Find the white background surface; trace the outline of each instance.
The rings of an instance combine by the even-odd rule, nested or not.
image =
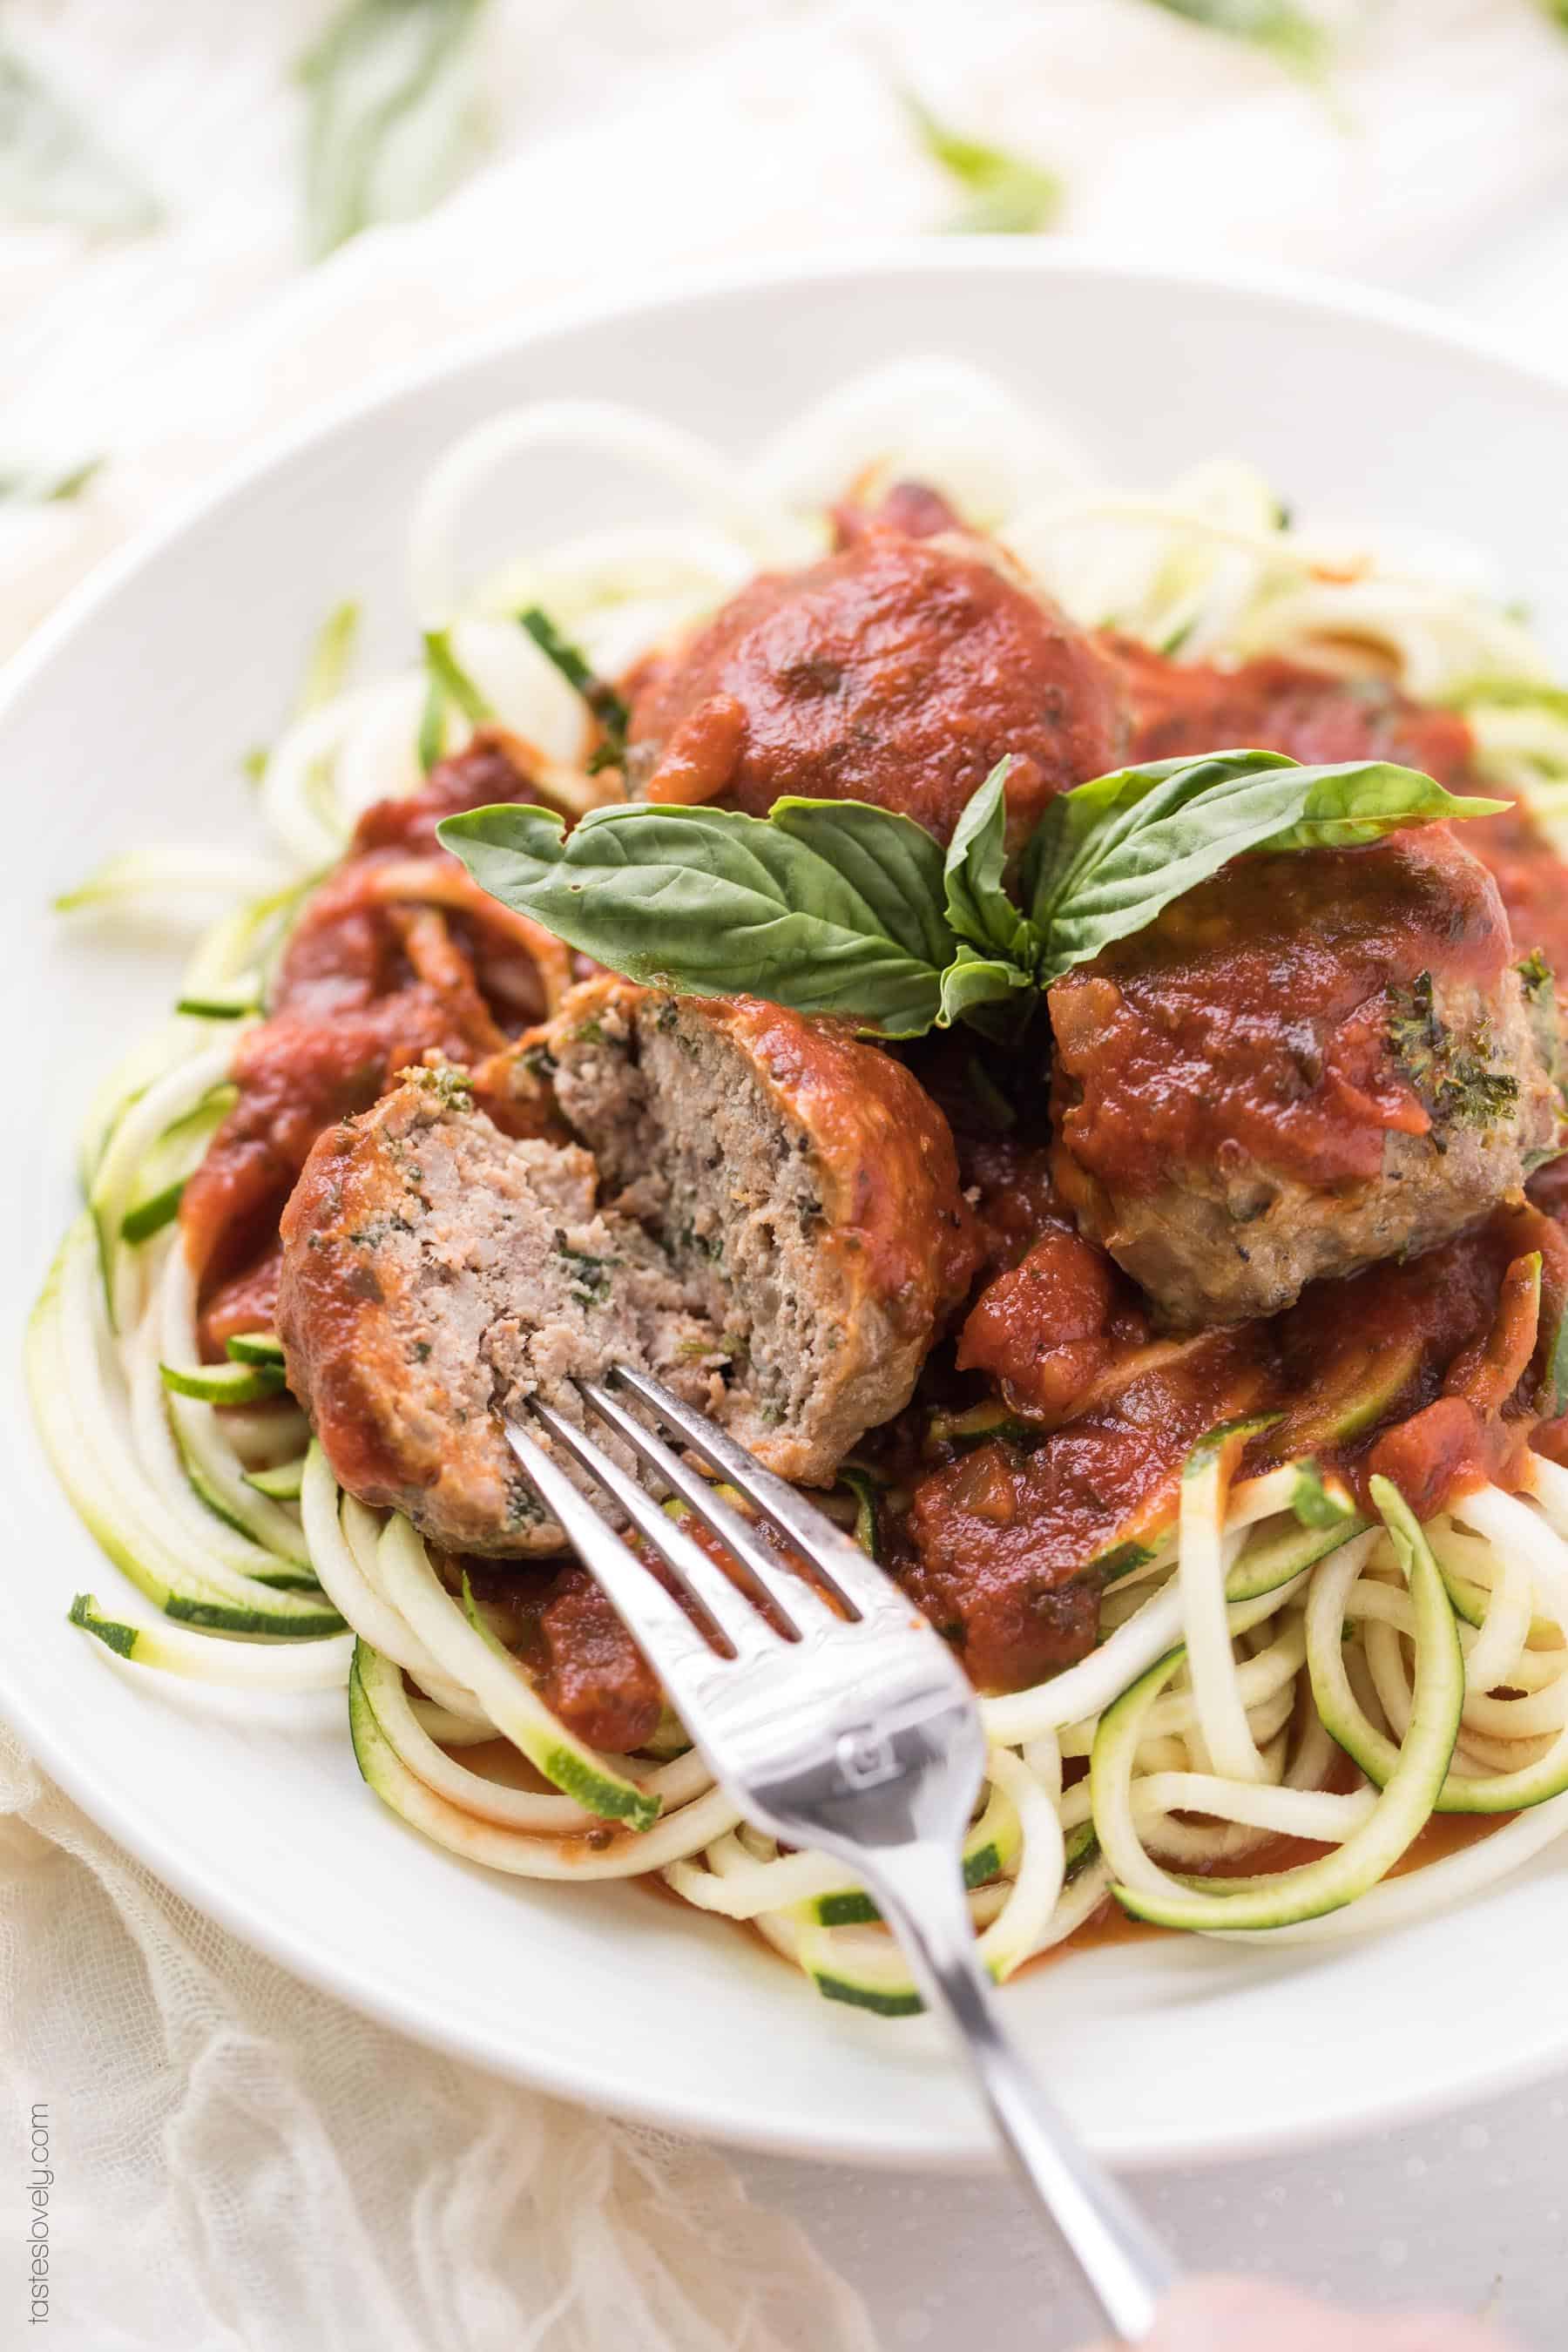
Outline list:
[[[1263,2270],[1376,2306],[1439,2297],[1468,2310],[1493,2309],[1541,2352],[1568,2343],[1568,2084],[1559,2082],[1444,2120],[1290,2160],[1226,2167],[1143,2183],[1152,2214],[1189,2263]],[[1468,211],[1430,201],[1406,213],[1422,233],[1393,235],[1400,175],[1367,205],[1360,249],[1342,186],[1250,236],[1236,191],[1245,156],[1233,165],[1230,218],[1215,222],[1215,243],[1331,264],[1453,306],[1568,372],[1568,113],[1553,92],[1554,136],[1542,147],[1541,92],[1556,66],[1542,47],[1540,73],[1489,89],[1481,77],[1429,84],[1418,121],[1401,123],[1412,193],[1476,173],[1479,147],[1486,178]],[[868,2300],[888,2352],[1059,2352],[1092,2329],[1074,2279],[1004,2179],[894,2178],[752,2158],[741,2165],[755,2193],[791,2210]],[[245,173],[277,169],[272,128],[247,94],[246,47],[270,8],[230,0],[219,10],[169,9],[231,46],[227,100],[204,60],[208,152],[225,131],[226,104],[253,127],[208,215],[207,248],[158,284],[166,328],[214,268],[234,287],[236,320],[278,281],[277,240],[244,196]],[[46,238],[0,247],[0,322],[37,367],[7,370],[11,419],[57,412],[68,336],[55,287],[60,255]],[[127,122],[184,113],[167,57],[152,57],[139,74],[115,45],[153,13],[138,0],[31,10],[52,37],[91,16],[103,27],[103,78]],[[1246,93],[1297,146],[1251,152],[1250,168],[1278,210],[1278,182],[1321,163],[1321,128],[1245,67]],[[117,320],[108,273],[129,266],[100,258],[96,352],[119,339],[151,406],[155,376],[136,372],[148,330],[147,272],[124,286]],[[684,12],[622,9],[603,58],[639,91]],[[62,433],[92,442],[99,421],[78,371]],[[1430,0],[1433,25],[1524,14],[1504,0],[1463,9]],[[764,234],[800,236],[804,201],[786,189]],[[566,58],[546,92],[581,103],[587,68]],[[946,36],[928,28],[927,55],[938,56],[956,17],[973,25],[1017,11],[953,11]],[[1476,2000],[1509,2001],[1507,1955]],[[730,33],[735,18],[775,11],[684,11]],[[687,35],[691,78],[718,72]],[[660,20],[634,40],[618,23],[637,16]],[[1136,203],[1123,196],[1122,234],[1139,229]],[[991,82],[1006,52],[992,26]],[[916,226],[907,212],[859,226]],[[508,53],[518,83],[529,81],[521,50]],[[233,444],[220,419],[212,435],[219,453]],[[277,13],[304,24],[311,10],[291,5]],[[134,482],[122,492],[127,513],[139,504]],[[79,310],[69,341],[90,332]],[[917,178],[910,208],[927,201]]]

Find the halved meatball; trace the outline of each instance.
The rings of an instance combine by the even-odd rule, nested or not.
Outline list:
[[[488,1066],[483,1081],[500,1118],[536,1116],[544,1100],[595,1157],[605,1198],[657,1234],[684,1276],[700,1281],[716,1321],[735,1343],[727,1423],[782,1475],[826,1482],[863,1432],[902,1409],[941,1325],[967,1292],[979,1255],[973,1218],[961,1192],[953,1140],[942,1113],[902,1065],[833,1022],[815,1021],[754,998],[678,999],[606,977],[576,989],[550,1023]]]
[[[502,1439],[494,1408],[537,1391],[557,1402],[570,1373],[601,1373],[619,1357],[644,1364],[705,1404],[720,1361],[719,1337],[694,1287],[683,1285],[655,1242],[631,1221],[601,1213],[594,1160],[579,1147],[503,1136],[446,1069],[415,1073],[372,1110],[321,1137],[284,1214],[279,1320],[291,1388],[306,1405],[340,1482],[368,1504],[403,1507],[430,1537],[454,1550],[524,1552],[557,1549],[562,1542]]]
[[[998,544],[964,532],[917,538],[889,527],[868,527],[846,548],[793,574],[764,574],[746,586],[682,647],[646,670],[632,707],[628,785],[653,799],[707,801],[762,815],[784,793],[865,801],[910,815],[945,842],[973,793],[1005,752],[1015,758],[1006,790],[1014,835],[1021,838],[1058,791],[1115,767],[1124,739],[1121,688],[1114,663],[1013,566]]]
[[[904,1406],[942,1318],[964,1290],[973,1259],[946,1124],[902,1067],[845,1034],[751,1002],[679,1002],[606,980],[575,991],[553,1021],[467,1083],[444,1067],[412,1072],[380,1105],[321,1138],[285,1213],[279,1320],[289,1375],[342,1485],[367,1503],[402,1507],[431,1538],[452,1549],[511,1555],[558,1549],[561,1541],[507,1449],[499,1416],[535,1393],[577,1416],[575,1378],[598,1376],[618,1360],[641,1365],[721,1420],[768,1465],[793,1478],[826,1481],[862,1431]]]
[[[1048,1002],[1057,1043],[1054,1175],[1084,1230],[1100,1242],[1177,1326],[1269,1313],[1288,1304],[1309,1281],[1430,1247],[1520,1192],[1529,1171],[1562,1149],[1565,1139],[1550,981],[1525,989],[1496,883],[1445,826],[1351,850],[1245,859],[1173,905],[1148,929],[1055,984]]]

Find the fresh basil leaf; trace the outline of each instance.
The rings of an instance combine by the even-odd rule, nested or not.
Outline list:
[[[953,953],[954,940],[943,910],[943,866],[942,850],[925,828],[909,817],[866,803],[785,796],[774,802],[767,822],[813,851],[858,891],[888,937],[915,960],[941,970]]]
[[[1005,786],[1013,761],[1008,755],[998,762],[965,806],[946,854],[944,877],[947,920],[957,936],[985,953],[996,952],[1021,962],[1026,960],[1029,927],[1004,887],[1006,817]]]
[[[896,908],[904,877],[925,875],[929,888],[940,892],[940,852],[931,844],[937,876],[908,840],[913,824],[858,804],[795,803],[779,822],[703,807],[612,806],[593,811],[566,835],[561,817],[544,810],[504,804],[447,817],[437,830],[482,887],[580,950],[636,981],[700,995],[751,992],[801,1012],[847,1016],[892,1037],[922,1034],[937,1017],[950,935],[940,959],[918,950],[935,941],[928,912]],[[908,860],[893,874],[867,850],[873,835]]]
[[[952,962],[942,971],[937,1025],[945,1029],[961,1018],[973,1022],[984,1008],[1003,1004],[1025,991],[1035,993],[1035,984],[1030,975],[1012,962],[979,955],[966,946],[961,946]],[[977,1024],[989,1029],[994,1024],[981,1020]]]
[[[1153,0],[1153,4],[1173,14],[1228,37],[1264,49],[1288,68],[1312,79],[1321,76],[1329,61],[1332,45],[1325,27],[1290,0]]]
[[[161,201],[15,48],[0,49],[0,216],[23,221],[63,223],[89,231],[132,236],[154,228],[163,217]]]
[[[1216,752],[1198,761],[1167,761],[1114,772],[1061,794],[1047,808],[1026,862],[1031,917],[1044,937],[1040,978],[1047,982],[1150,923],[1165,906],[1248,850],[1341,846],[1370,841],[1384,833],[1443,818],[1491,814],[1507,803],[1453,796],[1418,772],[1374,761],[1311,768],[1263,751]]]
[[[1048,804],[1026,850],[1023,871],[1025,898],[1032,921],[1044,929],[1058,899],[1070,888],[1079,866],[1099,848],[1114,848],[1118,824],[1136,823],[1156,789],[1173,780],[1187,779],[1197,791],[1226,775],[1291,766],[1286,755],[1267,751],[1216,752],[1203,761],[1183,755],[1110,772],[1062,793]]]
[[[409,218],[428,209],[457,183],[482,141],[482,105],[472,37],[486,0],[345,0],[296,69],[308,98],[305,159],[307,226],[311,254],[318,258],[376,222]]]
[[[923,151],[964,191],[966,200],[946,226],[958,233],[1034,234],[1054,226],[1065,200],[1065,185],[1058,174],[1018,154],[964,135],[945,124],[912,95],[905,95],[906,109]]]
[[[1475,796],[1455,796],[1425,774],[1389,763],[1345,763],[1316,769],[1317,779],[1300,820],[1263,845],[1269,852],[1357,846],[1404,826],[1475,818],[1506,812],[1513,803]]]

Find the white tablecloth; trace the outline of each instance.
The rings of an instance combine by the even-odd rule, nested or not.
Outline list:
[[[499,160],[426,225],[367,236],[307,279],[298,276],[291,100],[278,67],[324,13],[318,0],[208,7],[200,0],[20,0],[8,15],[132,152],[151,158],[175,224],[161,240],[88,251],[62,230],[0,231],[0,311],[8,359],[2,457],[112,456],[87,499],[28,512],[0,506],[0,646],[16,638],[92,557],[258,433],[381,362],[642,266],[912,230],[941,221],[946,194],[911,146],[891,89],[910,82],[964,125],[1029,149],[1069,175],[1072,225],[1150,250],[1237,252],[1337,268],[1449,302],[1568,371],[1568,43],[1529,0],[1342,0],[1351,48],[1337,105],[1135,0],[988,0],[971,5],[723,5],[723,0],[498,0],[487,26]],[[608,2196],[605,2264],[625,2259],[661,2194],[686,2195],[760,2268],[807,2279],[803,2258],[694,2160],[658,2158],[628,2224],[626,2151],[509,2094],[489,2095],[301,1993],[315,2071],[282,2064],[269,2095],[227,2120],[198,2073],[213,1987],[177,1968],[155,2095],[211,2136],[181,2147],[177,2179],[160,2128],[92,2158],[114,2220],[63,2205],[55,2340],[77,2352],[433,2345],[644,2349],[630,2302],[567,2295],[547,2263],[497,2250],[489,2234],[499,2197],[520,2231],[547,2228],[553,2208],[523,2153],[491,2194],[452,2113],[469,2100],[494,2164],[519,2134],[551,2131]],[[1165,2178],[1146,2186],[1152,2213],[1192,2263],[1268,2270],[1373,2305],[1418,2297],[1498,2311],[1542,2352],[1568,2336],[1563,2264],[1568,2085],[1543,2085],[1459,2116],[1324,2153]],[[1071,2276],[1005,2179],[896,2179],[744,2158],[754,2197],[802,2222],[822,2256],[861,2293],[881,2347],[1060,2352],[1091,2320]],[[36,1924],[23,1882],[46,1871],[72,1913],[71,2021],[81,2047],[109,2050],[116,2022],[95,1950],[118,1880],[109,1865],[90,1883],[50,1844],[45,1832],[0,1834],[0,1990],[37,2023],[50,1992],[5,1937],[5,1894]],[[433,2101],[445,2171],[412,2208],[343,2155],[336,2137],[374,2109],[320,2065],[333,2041],[363,2069],[389,2069]],[[252,2229],[230,2287],[192,2288],[235,2216],[234,2181],[247,2198],[333,2197],[335,2291],[312,2306],[280,2233],[273,2259]],[[739,2304],[658,2307],[671,2343],[816,2351],[869,2342],[853,2311],[826,2289],[746,2318]],[[0,2083],[16,2115],[43,2093],[14,2032]],[[473,2273],[479,2302],[437,2307],[446,2266]],[[23,2343],[16,2287],[0,2289],[0,2344]],[[248,2023],[282,2033],[289,2002],[270,1995]],[[153,1990],[160,1938],[131,1901]],[[0,2214],[17,2220],[18,2158],[0,2182]],[[156,2225],[162,2248],[138,2262],[139,2231]],[[181,1921],[204,1957],[222,1942]],[[79,2113],[60,2151],[92,2136]]]

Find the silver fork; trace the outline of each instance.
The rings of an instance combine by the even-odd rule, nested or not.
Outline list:
[[[607,1383],[579,1382],[585,1403],[722,1542],[736,1567],[733,1580],[586,1431],[535,1400],[531,1418],[610,1496],[691,1600],[715,1638],[710,1640],[520,1419],[507,1423],[508,1441],[529,1478],[653,1665],[719,1782],[748,1819],[791,1845],[811,1847],[842,1861],[868,1890],[902,1946],[928,2006],[945,2011],[965,2049],[994,2120],[1025,2179],[1055,2220],[1121,2340],[1142,2342],[1176,2274],[1169,2257],[1120,2188],[1078,2139],[1001,2027],[990,1977],[977,1957],[959,1856],[984,1771],[984,1738],[973,1693],[951,1649],[853,1540],[718,1427],[648,1376],[620,1367]],[[768,1519],[820,1578],[844,1614],[759,1541],[755,1529],[628,1407],[635,1398]]]

